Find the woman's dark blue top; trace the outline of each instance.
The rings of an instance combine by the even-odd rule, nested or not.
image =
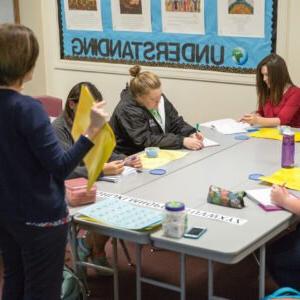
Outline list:
[[[1,140],[0,147],[0,219],[9,221],[32,222],[51,222],[65,217],[67,213],[64,197],[64,180],[83,158],[93,145],[91,141],[83,136],[66,152],[62,150],[51,125],[49,119],[40,102],[28,96],[23,95],[15,91],[6,89],[0,89],[0,136]]]

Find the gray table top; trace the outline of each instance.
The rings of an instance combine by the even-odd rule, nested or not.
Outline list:
[[[117,193],[139,198],[161,202],[175,200],[184,202],[188,207],[243,219],[247,220],[246,224],[240,226],[194,216],[189,216],[189,227],[196,226],[203,226],[208,228],[207,233],[197,240],[185,239],[171,239],[163,236],[162,230],[152,233],[151,237],[155,246],[226,263],[233,263],[237,262],[285,229],[292,221],[292,214],[285,211],[265,212],[250,200],[246,200],[246,208],[239,210],[208,204],[206,201],[209,185],[214,184],[234,191],[259,187],[259,183],[247,179],[250,173],[260,173],[268,175],[280,168],[281,150],[281,142],[276,140],[252,139],[245,141],[237,141],[231,136],[221,135],[210,129],[206,129],[206,136],[221,143],[221,146],[213,147],[190,153],[185,157],[169,164],[164,167],[168,172],[163,176],[153,176],[147,172],[129,176],[117,184],[104,182],[99,183],[100,190],[110,192]],[[117,232],[117,237],[124,238],[128,231],[101,226],[101,232],[105,231],[113,237]],[[143,243],[147,240],[138,233],[133,231],[128,234],[126,239]],[[300,150],[296,147],[297,157],[300,157]]]
[[[260,173],[268,175],[280,168],[281,148],[281,141],[258,139],[251,139],[245,142],[237,144],[233,148],[228,148],[216,154],[187,167],[160,180],[134,190],[129,195],[145,199],[165,202],[171,200],[184,201],[188,207],[234,217],[246,219],[246,223],[240,226],[194,216],[189,216],[189,227],[198,226],[208,227],[207,233],[197,240],[183,238],[178,240],[164,237],[162,230],[152,234],[151,238],[155,246],[206,258],[226,263],[234,263],[240,260],[286,228],[292,220],[292,214],[286,211],[266,212],[260,208],[257,204],[246,198],[246,207],[240,210],[218,206],[207,203],[207,196],[209,185],[213,184],[234,191],[263,187],[259,182],[248,180],[248,175],[252,173]],[[299,150],[296,156],[300,158]]]

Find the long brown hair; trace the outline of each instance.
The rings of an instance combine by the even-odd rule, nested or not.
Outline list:
[[[16,83],[21,84],[23,81],[26,74],[32,70],[35,65],[39,52],[39,46],[36,38],[31,29],[19,24],[1,24],[0,27],[0,85],[6,86],[10,86]]]
[[[95,100],[95,101],[99,102],[103,100],[103,98],[101,92],[97,89],[95,85],[89,82],[81,82],[72,87],[67,97],[63,114],[65,120],[70,127],[72,127],[75,115],[74,111],[71,108],[69,102],[72,101],[76,103],[79,101],[81,91],[81,87],[84,85],[88,87],[88,88]]]
[[[133,77],[130,82],[130,90],[134,97],[147,94],[149,90],[156,89],[161,87],[161,83],[159,77],[155,74],[151,72],[147,71],[141,72],[141,68],[139,65],[135,65],[129,69],[129,74]]]
[[[264,58],[257,66],[256,75],[256,84],[258,99],[258,106],[263,106],[266,102],[268,98],[270,101],[273,105],[278,105],[282,98],[284,91],[285,87],[289,84],[293,86],[294,85],[291,79],[288,71],[287,66],[283,58],[278,55],[273,53]],[[263,75],[261,73],[262,66],[266,66],[268,73],[268,77],[270,88],[266,84],[263,79]]]

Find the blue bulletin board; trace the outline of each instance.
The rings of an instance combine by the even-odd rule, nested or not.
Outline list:
[[[276,50],[277,0],[136,0],[140,7],[130,15],[127,11],[123,11],[123,16],[135,18],[138,13],[142,11],[143,5],[148,5],[149,10],[150,30],[119,30],[114,23],[114,16],[116,12],[116,2],[120,3],[118,13],[122,13],[122,6],[127,0],[58,0],[58,9],[60,36],[60,47],[61,59],[100,62],[156,66],[238,73],[254,73],[258,63],[262,58]],[[188,26],[182,26],[182,33],[177,23],[176,33],[165,29],[173,25],[173,21],[186,22],[180,17],[201,17],[200,10],[202,14],[203,32],[188,33]],[[81,29],[80,24],[74,24],[81,19],[71,14],[75,11],[84,20],[90,20],[80,14],[85,8],[88,13],[88,5],[92,5],[90,9],[100,16],[98,20],[89,28],[87,23]],[[170,16],[176,18],[168,20],[169,24],[166,25],[165,16]],[[234,26],[232,33],[230,26]],[[74,26],[69,26],[72,21]],[[255,25],[257,30],[253,32]],[[70,21],[71,17],[76,20]],[[258,22],[253,18],[258,18]]]

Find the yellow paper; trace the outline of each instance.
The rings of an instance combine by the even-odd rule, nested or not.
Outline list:
[[[140,154],[141,161],[144,169],[153,169],[158,168],[169,163],[170,162],[181,158],[185,156],[188,152],[175,150],[159,150],[159,152],[158,157],[154,158],[148,158],[146,154],[144,153]]]
[[[257,138],[274,139],[278,140],[282,140],[282,135],[277,128],[262,128],[257,131],[250,134],[249,135],[249,136]],[[300,132],[295,132],[295,142],[299,142],[300,140]]]
[[[260,177],[260,180],[274,184],[280,185],[284,185],[288,188],[300,191],[300,168],[282,168],[271,175],[269,176],[264,176]]]
[[[99,133],[93,141],[94,145],[93,147],[83,159],[88,172],[88,185],[87,189],[89,190],[97,179],[102,170],[104,165],[109,159],[116,144],[114,133],[109,125],[105,124]],[[81,91],[80,97],[72,129],[72,135],[75,141],[77,141],[81,134],[85,132],[89,125],[90,121],[90,112],[92,107],[94,103],[94,99],[89,90],[86,86],[82,86]]]

